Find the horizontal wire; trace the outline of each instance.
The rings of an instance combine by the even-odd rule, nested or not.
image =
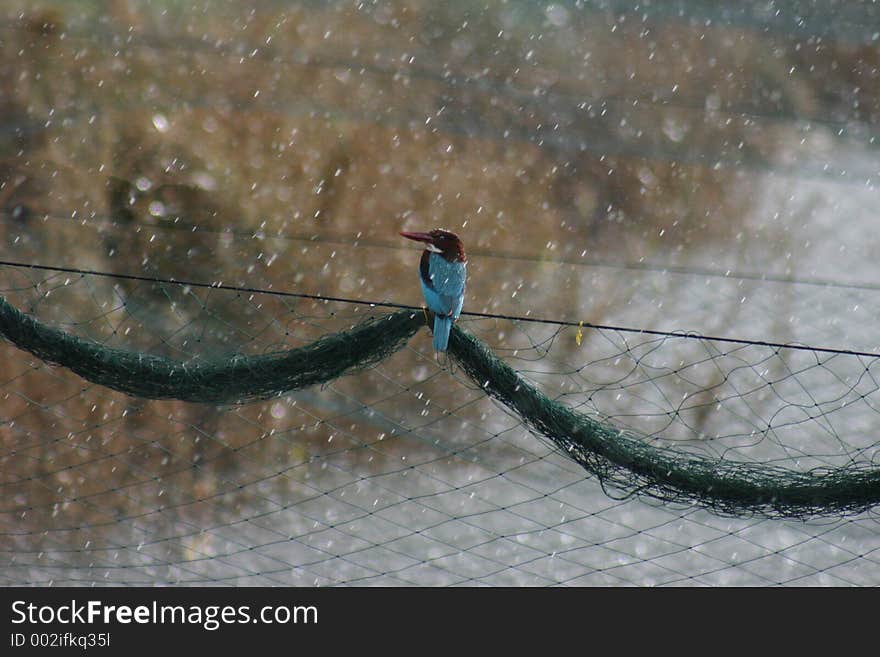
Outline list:
[[[874,359],[880,358],[880,354],[856,350],[813,346],[794,343],[786,343],[719,336],[710,336],[691,331],[665,331],[653,329],[626,327],[585,322],[506,314],[489,313],[473,311],[463,311],[460,315],[469,317],[612,331],[635,334],[678,338],[810,352],[863,357]],[[369,306],[421,311],[423,307],[388,301],[374,301],[316,294],[300,293],[218,283],[209,283],[176,279],[172,278],[167,279],[142,275],[117,273],[86,269],[0,260],[0,266],[113,278],[127,280],[258,294]]]
[[[743,280],[851,290],[880,291],[880,284],[863,281],[845,282],[828,278],[813,276],[797,277],[792,275],[742,271],[727,269],[723,271],[707,267],[688,265],[670,265],[648,261],[634,262],[624,262],[588,257],[548,257],[541,255],[468,247],[467,251],[469,255],[499,259],[547,264],[567,265],[655,273],[700,276],[730,280]],[[193,234],[205,234],[230,236],[236,239],[265,239],[356,247],[379,248],[393,250],[408,250],[412,248],[381,240],[352,238],[331,234],[307,234],[301,233],[269,234],[260,229],[249,231],[225,228],[207,228],[191,222],[162,220],[155,223],[126,219],[124,224],[137,226],[152,230],[177,231]],[[76,220],[80,226],[92,222],[122,228],[120,221],[112,216],[94,214],[83,220]],[[72,222],[72,217],[42,212],[37,212],[41,217],[57,221]]]

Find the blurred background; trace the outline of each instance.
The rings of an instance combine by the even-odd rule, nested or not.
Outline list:
[[[292,348],[387,311],[363,301],[420,305],[417,248],[396,233],[443,227],[461,234],[470,260],[465,310],[503,317],[462,317],[461,324],[552,397],[667,446],[789,469],[877,464],[877,302],[880,280],[875,214],[880,168],[880,6],[854,1],[747,0],[729,8],[701,0],[663,2],[500,0],[443,2],[86,0],[60,2],[7,0],[0,11],[0,291],[9,302],[55,327],[108,344],[188,361]],[[438,368],[425,330],[404,349],[369,371],[265,402],[226,407],[132,398],[94,385],[4,343],[0,348],[0,584],[430,585],[861,585],[880,584],[877,514],[802,520],[726,517],[607,490],[459,373]],[[771,346],[641,334],[625,329],[650,329],[838,350],[788,352]],[[510,320],[507,316],[572,323],[574,327]],[[309,300],[285,293],[325,296],[348,301]],[[576,330],[578,321],[612,328]]]

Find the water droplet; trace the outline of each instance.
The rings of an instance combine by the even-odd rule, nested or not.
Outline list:
[[[157,114],[152,117],[152,121],[153,125],[158,132],[163,133],[167,132],[170,128],[170,124],[165,116],[161,114]]]
[[[670,117],[668,117],[664,120],[662,129],[665,135],[673,142],[680,142],[684,137],[687,132],[687,126]]]
[[[550,4],[545,11],[548,21],[553,25],[557,27],[565,26],[569,21],[569,12],[565,7],[555,4]]]

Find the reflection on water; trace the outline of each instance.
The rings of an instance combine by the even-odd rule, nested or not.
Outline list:
[[[47,321],[108,344],[189,360],[290,348],[345,328],[382,309],[263,294],[263,290],[418,304],[417,253],[396,237],[398,230],[445,226],[461,233],[470,256],[467,310],[873,351],[875,257],[869,225],[878,175],[874,126],[880,113],[876,36],[863,31],[876,10],[869,6],[826,17],[788,2],[802,19],[797,28],[759,11],[696,8],[688,18],[653,7],[637,13],[618,3],[443,3],[437,7],[403,2],[369,9],[334,3],[262,3],[257,10],[218,7],[207,16],[162,3],[81,2],[34,8],[11,1],[0,17],[0,238],[3,261],[134,275],[136,279],[5,266],[0,285],[7,300]],[[806,522],[727,518],[641,500],[618,501],[459,374],[438,370],[423,332],[406,349],[368,372],[261,403],[228,408],[126,398],[5,346],[0,425],[3,499],[0,579],[5,583],[442,584],[767,584],[877,584],[866,564],[879,547],[872,517]],[[874,462],[875,386],[873,359],[588,330],[579,344],[574,329],[465,317],[463,324],[554,397],[663,442],[732,458],[799,469]],[[239,286],[240,292],[194,287],[178,281]]]

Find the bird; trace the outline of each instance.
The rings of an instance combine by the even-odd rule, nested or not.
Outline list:
[[[419,271],[422,292],[429,311],[434,312],[433,339],[433,347],[438,360],[447,351],[450,332],[454,321],[460,316],[463,307],[466,283],[466,270],[467,260],[462,242],[458,235],[450,231],[438,228],[427,232],[413,232],[403,231],[399,234],[408,239],[424,243],[426,247],[421,256]]]

